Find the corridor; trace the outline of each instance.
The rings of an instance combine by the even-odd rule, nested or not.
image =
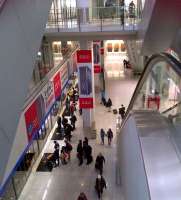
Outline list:
[[[88,166],[84,163],[82,166],[78,166],[78,161],[76,155],[76,149],[78,140],[84,138],[83,133],[82,124],[82,120],[77,111],[76,112],[78,120],[76,125],[76,129],[73,133],[72,141],[73,149],[71,162],[66,165],[61,165],[56,168],[54,168],[52,172],[36,172],[36,167],[39,161],[36,163],[32,173],[19,199],[20,200],[76,200],[80,192],[84,192],[87,196],[88,200],[98,199],[94,189],[95,181],[97,174],[94,168],[94,162]],[[105,156],[106,162],[103,175],[107,183],[107,190],[104,191],[103,198],[105,200],[123,200],[122,193],[120,186],[116,185],[116,123],[117,115],[115,115],[111,112],[107,112],[107,110],[104,106],[100,104],[100,98],[97,94],[96,103],[95,116],[97,132],[97,136],[96,140],[89,140],[89,142],[92,147],[93,151],[93,155],[94,161],[98,153],[101,152]],[[122,103],[127,107],[137,82],[137,80],[133,79],[131,75],[127,75],[129,76],[113,79],[115,78],[106,78],[106,95],[112,99],[113,104],[113,108],[119,108]],[[104,128],[107,132],[108,128],[113,129],[114,137],[111,147],[107,145],[107,139],[104,146],[100,144],[100,139],[99,134],[100,128]],[[49,153],[53,152],[53,140],[48,139],[47,143],[42,153]],[[58,140],[59,144],[61,145],[63,141]],[[49,138],[51,138],[52,132]]]

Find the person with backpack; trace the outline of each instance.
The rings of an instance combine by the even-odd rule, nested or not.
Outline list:
[[[100,153],[99,153],[96,159],[95,165],[95,169],[99,170],[101,175],[102,175],[103,171],[103,165],[105,164],[105,160],[104,156]]]
[[[71,156],[71,152],[73,148],[71,144],[66,140],[65,141],[65,151],[68,155],[68,159],[70,162]]]
[[[77,148],[77,157],[79,160],[79,166],[83,164],[83,151],[82,140],[79,140],[79,142]]]
[[[106,134],[103,128],[101,128],[100,133],[101,141],[104,146],[104,138]]]
[[[106,190],[107,186],[106,188],[106,182],[102,175],[99,174],[97,178],[96,177],[95,189],[97,193],[99,199],[101,199],[103,193],[104,187]]]
[[[107,132],[108,141],[108,145],[111,145],[112,140],[113,136],[113,133],[110,127],[109,130]]]

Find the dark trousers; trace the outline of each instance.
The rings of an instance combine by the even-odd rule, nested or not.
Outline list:
[[[79,154],[78,157],[79,161],[79,165],[82,165],[83,163],[83,154]]]
[[[88,155],[86,156],[87,160],[87,165],[91,163],[92,161],[92,156],[90,155]]]

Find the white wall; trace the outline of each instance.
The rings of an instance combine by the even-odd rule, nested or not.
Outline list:
[[[17,132],[16,130],[16,135],[12,146],[11,151],[8,162],[7,164],[5,174],[4,172],[3,183],[6,180],[11,171],[15,165],[21,154],[22,154],[28,143],[26,127],[24,115],[24,111],[21,115],[18,125]]]
[[[0,185],[8,161],[15,135],[19,119],[21,113],[21,109],[24,104],[25,98],[27,94],[29,81],[31,80],[35,57],[40,45],[42,35],[43,35],[45,26],[48,16],[48,12],[50,8],[51,4],[51,0],[24,0],[12,1],[8,0],[5,4],[0,15],[0,25],[1,29],[0,34],[0,71],[1,69],[0,78],[0,92],[1,96],[0,101],[0,112],[1,110],[0,124]]]
[[[123,128],[122,131],[118,137],[118,164],[121,170],[121,185],[122,185],[125,198],[125,200],[150,200],[149,197],[149,192],[147,187],[146,176],[144,169],[143,159],[142,158],[141,151],[138,138],[138,134],[136,126],[135,121],[132,116],[130,117]]]

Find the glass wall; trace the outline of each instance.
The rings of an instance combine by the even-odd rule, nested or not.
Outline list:
[[[154,65],[154,67],[151,72],[148,76],[143,86],[140,91],[133,109],[144,109],[157,110],[160,112],[162,112],[175,105],[179,102],[180,102],[180,78],[176,72],[165,62],[164,61],[160,61]]]

